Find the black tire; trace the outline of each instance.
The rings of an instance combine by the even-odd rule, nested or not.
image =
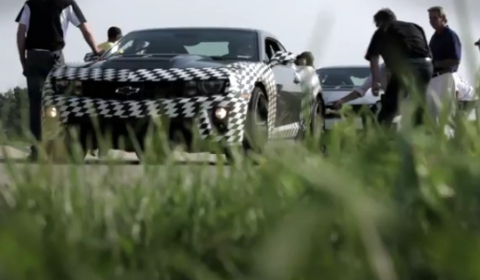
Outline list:
[[[242,144],[242,151],[244,155],[254,154],[261,155],[268,140],[268,99],[266,93],[259,87],[255,87],[252,91],[246,117],[244,132],[244,138]],[[235,151],[228,147],[225,152],[228,161],[231,162],[235,160]]]
[[[57,163],[83,163],[87,154],[86,139],[81,133],[80,128],[73,126],[66,126],[60,133],[57,138],[47,141],[46,144],[45,150],[48,160]]]
[[[302,134],[300,139],[305,141],[305,145],[309,148],[313,150],[319,150],[325,152],[324,137],[326,131],[325,122],[325,107],[323,103],[323,100],[319,98],[313,105],[311,109],[309,122],[307,126],[307,131]]]

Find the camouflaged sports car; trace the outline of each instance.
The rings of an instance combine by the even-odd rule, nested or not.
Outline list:
[[[314,68],[306,66],[294,66],[295,55],[289,51],[272,35],[264,31],[235,28],[164,28],[134,31],[128,34],[100,57],[95,58],[90,53],[85,56],[85,63],[59,67],[50,73],[44,89],[44,140],[51,147],[57,147],[56,141],[61,140],[71,152],[69,132],[71,127],[80,141],[83,155],[87,150],[98,148],[98,135],[109,133],[110,148],[136,152],[140,156],[145,149],[145,141],[149,132],[161,127],[170,143],[184,143],[189,151],[204,151],[210,149],[204,145],[192,145],[197,136],[200,143],[218,143],[226,149],[231,146],[240,145],[246,150],[261,148],[265,141],[256,139],[277,139],[300,138],[310,129],[315,133],[323,129],[324,104],[321,93],[321,87]]]

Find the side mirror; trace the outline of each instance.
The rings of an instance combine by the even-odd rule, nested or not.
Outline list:
[[[296,54],[295,56],[292,52],[282,51],[278,51],[280,52],[276,52],[272,57],[270,61],[270,64],[271,66],[279,64],[286,64],[295,62],[296,58]]]
[[[84,62],[91,62],[95,61],[99,59],[99,56],[95,55],[94,53],[90,52],[91,53],[87,53],[84,57]]]

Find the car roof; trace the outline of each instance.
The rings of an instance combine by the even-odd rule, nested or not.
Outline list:
[[[176,30],[196,30],[194,29],[201,30],[222,30],[241,31],[249,32],[262,33],[266,33],[268,32],[262,30],[249,28],[235,27],[207,27],[209,26],[204,27],[200,27],[196,26],[197,27],[175,27],[155,28],[144,29],[132,30],[131,32],[153,31]]]

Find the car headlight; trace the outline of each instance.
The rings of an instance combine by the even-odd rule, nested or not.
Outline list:
[[[75,95],[81,95],[82,84],[81,81],[62,80],[58,80],[55,82],[56,92],[60,94]]]
[[[198,82],[192,81],[188,81],[185,85],[183,90],[184,92],[184,96],[189,97],[191,97],[199,95],[213,95],[223,93],[228,82],[224,81],[204,81]]]
[[[44,108],[44,112],[45,116],[50,117],[48,118],[53,118],[57,117],[58,113],[57,109],[55,108],[57,107],[49,106]]]
[[[197,95],[198,89],[197,83],[193,81],[190,81],[186,83],[184,89],[184,95],[188,97],[192,97]]]
[[[203,81],[198,84],[198,87],[199,89],[202,93],[210,95],[222,93],[224,91],[226,83],[226,81]]]

